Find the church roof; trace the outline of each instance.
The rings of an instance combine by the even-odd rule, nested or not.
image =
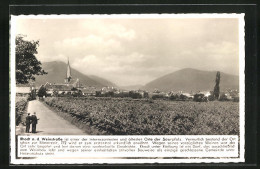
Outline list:
[[[72,89],[73,87],[74,86],[67,84],[69,85],[65,84],[51,84],[47,82],[44,86],[47,90],[62,91],[67,91]]]
[[[69,63],[69,59],[68,61],[66,74],[65,83],[53,83],[45,82],[47,83],[43,86],[48,90],[65,91],[69,91],[73,88],[76,87],[80,87],[79,79],[72,79],[71,72],[70,64]]]
[[[72,89],[73,87],[74,86],[60,85],[53,85],[53,88],[51,89],[58,91],[67,91]]]

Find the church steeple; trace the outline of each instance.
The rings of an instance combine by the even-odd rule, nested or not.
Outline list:
[[[69,62],[69,58],[68,57],[67,69],[65,81],[65,83],[69,83],[72,78],[71,74],[71,70]]]
[[[67,69],[67,78],[71,78],[71,70],[69,62],[69,58],[68,60]]]

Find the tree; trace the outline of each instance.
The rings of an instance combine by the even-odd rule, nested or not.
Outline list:
[[[43,85],[39,88],[38,93],[38,97],[42,97],[45,96],[45,98],[47,94],[46,89]]]
[[[78,89],[74,87],[73,88],[72,86],[71,91],[78,91]]]
[[[144,97],[145,98],[149,98],[149,93],[145,91],[144,94],[143,98]]]
[[[220,72],[218,71],[216,75],[216,81],[215,79],[216,82],[213,93],[214,98],[217,99],[219,98],[220,92],[219,84],[220,82]]]
[[[201,93],[197,93],[196,95],[195,93],[193,100],[197,102],[201,102],[206,99],[202,99],[206,96],[205,95]]]
[[[228,101],[228,98],[227,97],[224,93],[220,95],[219,100],[220,101]]]
[[[53,91],[53,95],[54,97],[58,97],[59,95],[58,91],[54,90],[56,91]]]
[[[16,83],[22,84],[26,84],[29,83],[30,80],[35,80],[35,75],[43,75],[48,73],[44,71],[41,66],[41,62],[37,60],[35,54],[37,54],[37,48],[39,45],[39,41],[30,41],[24,40],[25,35],[18,35],[15,40],[16,48],[15,47],[16,67]]]

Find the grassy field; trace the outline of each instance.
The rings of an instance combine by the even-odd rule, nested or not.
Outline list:
[[[60,98],[46,98],[45,103],[54,109],[65,115],[64,117],[73,117],[75,123],[82,128],[85,126],[96,129],[97,133],[91,133],[94,134],[133,135],[226,135],[239,134],[239,103],[235,102],[222,102],[218,101],[208,102],[194,102],[155,100],[153,101],[144,99],[140,100],[116,98],[97,98],[93,97],[85,98],[62,97]]]

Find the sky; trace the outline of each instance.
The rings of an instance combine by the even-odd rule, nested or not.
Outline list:
[[[201,70],[214,71],[219,71],[235,75],[239,75],[239,22],[238,18],[157,18],[154,17],[144,18],[135,17],[131,18],[96,18],[90,17],[82,18],[52,18],[36,17],[32,18],[18,17],[13,24],[15,27],[15,35],[20,34],[27,35],[26,40],[39,40],[38,54],[35,56],[42,62],[58,61],[67,62],[68,57],[71,67],[87,75],[95,75],[106,79],[120,86],[137,85],[143,85],[157,78],[162,76],[184,68],[193,68]]]

